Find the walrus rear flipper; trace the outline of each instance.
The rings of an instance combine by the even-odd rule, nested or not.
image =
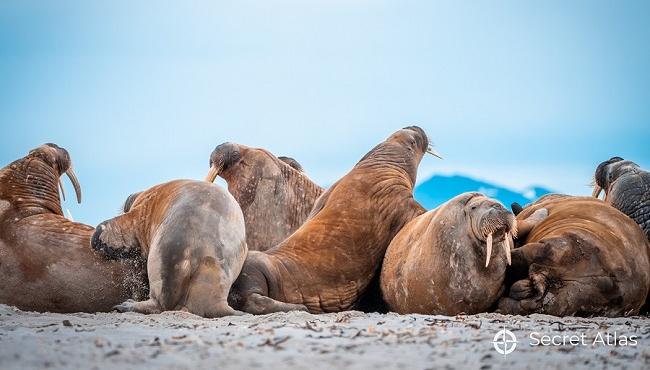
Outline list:
[[[101,223],[97,227],[91,238],[91,247],[105,256],[110,259],[130,259],[142,257],[142,252],[135,238],[128,232],[123,232],[119,225],[122,215]]]
[[[516,216],[523,211],[523,207],[517,202],[513,202],[512,204],[511,202],[511,209],[515,216]]]
[[[113,309],[121,313],[128,312],[135,312],[143,314],[157,314],[163,311],[155,299],[149,299],[145,301],[141,301],[137,302],[131,299],[130,299],[122,303],[113,307]]]
[[[532,264],[530,267],[530,274],[527,278],[517,281],[509,287],[509,297],[504,297],[499,300],[497,311],[504,314],[512,314],[525,315],[538,312],[542,309],[542,302],[547,291],[547,287],[546,276],[540,272],[540,265]]]
[[[243,308],[244,311],[252,314],[267,314],[277,312],[302,311],[308,311],[307,307],[301,304],[294,304],[281,302],[257,293],[252,293],[247,298]]]

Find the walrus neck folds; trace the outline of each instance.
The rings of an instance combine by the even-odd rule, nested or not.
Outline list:
[[[44,163],[41,159],[34,157],[28,157],[12,163],[7,169],[9,171],[5,174],[6,184],[1,196],[9,201],[20,210],[29,214],[52,213],[63,216],[58,190],[58,185],[59,177],[51,166]]]
[[[395,168],[407,175],[411,183],[411,189],[416,182],[417,168],[422,157],[416,158],[414,153],[409,153],[400,145],[396,145],[390,142],[385,142],[378,145],[363,157],[354,168],[368,168],[380,166]]]

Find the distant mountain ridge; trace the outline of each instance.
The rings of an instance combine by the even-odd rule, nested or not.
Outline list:
[[[446,176],[444,175],[435,175],[416,186],[414,194],[417,201],[427,209],[432,209],[452,198],[462,193],[476,191],[498,200],[508,209],[510,209],[510,203],[517,202],[523,206],[545,194],[551,193],[551,190],[537,186],[532,186],[520,192],[490,183],[459,175]]]

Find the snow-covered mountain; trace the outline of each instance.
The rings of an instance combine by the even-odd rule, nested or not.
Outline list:
[[[448,176],[440,175],[435,175],[430,178],[417,185],[415,189],[415,197],[425,208],[430,209],[434,208],[455,196],[464,192],[477,191],[500,201],[509,209],[512,202],[519,202],[522,206],[543,195],[552,192],[551,190],[537,186],[532,186],[521,191],[512,190],[501,186],[459,175]]]

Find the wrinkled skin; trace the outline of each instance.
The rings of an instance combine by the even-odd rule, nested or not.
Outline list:
[[[141,261],[136,260],[127,262],[107,261],[88,246],[94,228],[64,218],[57,188],[60,176],[71,169],[70,156],[66,150],[53,144],[46,144],[31,151],[27,156],[12,163],[0,171],[0,280],[0,303],[14,305],[23,310],[58,312],[89,312],[110,311],[113,306],[129,298],[146,295],[147,287]],[[81,199],[80,187],[76,198]]]
[[[282,241],[304,223],[318,197],[323,193],[323,189],[310,180],[303,171],[302,167],[295,159],[287,157],[276,157],[265,150],[232,143],[223,143],[215,148],[210,157],[211,170],[207,180],[212,182],[218,174],[228,182],[228,189],[242,208],[246,225],[247,242],[249,250],[266,250]]]
[[[594,196],[598,197],[601,189],[605,191],[605,202],[610,204],[631,218],[644,230],[646,236],[650,241],[650,172],[645,171],[633,162],[624,160],[619,157],[615,157],[600,164],[595,173],[595,183]]]
[[[125,213],[99,225],[92,239],[92,247],[109,257],[119,259],[140,256],[147,258],[147,269],[150,287],[150,299],[142,302],[128,301],[116,307],[120,311],[131,311],[148,314],[169,310],[182,310],[206,317],[219,317],[238,313],[227,304],[227,297],[232,283],[239,274],[247,252],[243,216],[234,198],[224,189],[202,181],[176,180],[156,186],[128,198],[124,206]]]
[[[343,311],[354,307],[379,269],[387,246],[395,235],[407,222],[425,211],[414,199],[412,192],[416,177],[417,168],[428,145],[428,140],[423,130],[418,127],[408,127],[395,133],[364,156],[351,171],[337,182],[319,198],[307,222],[288,238],[277,246],[265,252],[250,252],[240,276],[234,284],[230,299],[235,306],[254,314],[294,310],[308,310],[314,313]]]
[[[392,241],[387,250],[381,272],[381,289],[383,297],[391,311],[404,314],[412,313],[454,315],[461,313],[473,314],[487,311],[498,299],[505,289],[503,283],[510,250],[512,246],[512,233],[516,233],[515,217],[498,202],[479,193],[464,193],[450,200],[437,208],[415,218],[406,225]],[[488,250],[491,254],[486,267]]]
[[[646,299],[650,285],[650,263],[648,257],[649,245],[641,229],[629,217],[596,198],[553,195],[543,197],[523,210],[517,217],[517,223],[524,222],[542,208],[547,210],[548,216],[535,224],[523,238],[523,246],[514,250],[512,256],[512,265],[507,272],[507,279],[514,282],[510,287],[508,295],[499,301],[499,311],[508,314],[520,314],[541,313],[559,316],[621,316],[637,314]]]

